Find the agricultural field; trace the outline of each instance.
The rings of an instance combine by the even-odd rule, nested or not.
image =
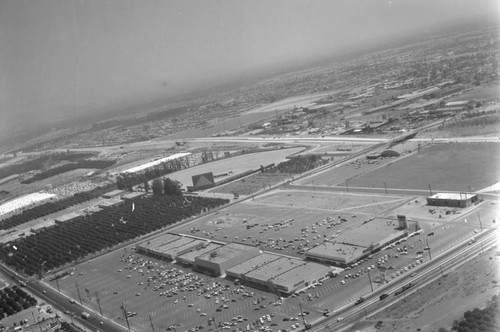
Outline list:
[[[87,216],[83,216],[46,228],[35,234],[15,240],[0,248],[0,259],[6,264],[18,271],[30,275],[40,274],[63,265],[83,258],[90,254],[109,249],[116,245],[175,223],[228,202],[227,200],[215,198],[171,196],[154,196],[109,207]]]
[[[449,143],[445,144],[435,144],[415,154],[360,176],[355,177],[349,180],[349,186],[383,188],[385,182],[388,188],[428,190],[429,183],[434,192],[443,191],[461,191],[468,192],[470,187],[472,191],[477,191],[498,181],[500,173],[500,165],[498,156],[500,155],[500,144],[492,143]]]

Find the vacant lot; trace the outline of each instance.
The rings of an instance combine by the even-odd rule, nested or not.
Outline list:
[[[499,179],[500,171],[499,165],[500,144],[494,143],[449,143],[445,144],[435,144],[413,155],[390,164],[363,175],[354,178],[349,181],[349,186],[368,187],[384,187],[384,183],[390,188],[413,189],[421,189],[426,190],[430,184],[433,191],[469,191],[469,186],[475,191],[495,183]]]
[[[303,148],[292,148],[256,153],[252,153],[212,162],[187,169],[167,175],[169,178],[181,182],[183,186],[192,185],[192,176],[195,175],[209,172],[213,172],[214,175],[224,173],[231,171],[236,174],[253,169],[258,169],[262,165],[266,166],[272,163],[279,163],[286,160],[286,157],[303,150]],[[223,178],[217,178],[217,181],[221,180]]]
[[[493,249],[488,251],[464,265],[435,281],[426,287],[412,294],[411,301],[400,302],[375,315],[369,319],[373,324],[366,329],[357,328],[364,332],[378,331],[382,332],[397,331],[420,331],[424,332],[437,331],[441,326],[450,330],[453,321],[460,319],[465,311],[484,306],[491,297],[499,292],[498,280],[499,274],[498,267],[500,257]],[[383,320],[383,327],[377,330],[373,327],[378,320]]]
[[[260,190],[284,181],[286,179],[290,178],[290,175],[285,174],[257,173],[241,179],[213,189],[208,192],[225,193],[237,193],[241,195],[249,195],[256,192]]]

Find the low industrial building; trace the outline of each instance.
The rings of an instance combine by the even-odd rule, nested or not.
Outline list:
[[[119,200],[106,200],[98,203],[97,206],[104,209],[105,208],[106,208],[117,205],[123,203],[123,201]]]
[[[124,193],[126,192],[123,190],[116,189],[116,190],[111,191],[102,195],[103,198],[110,199],[119,196]]]
[[[350,265],[376,251],[408,235],[408,230],[400,228],[398,221],[375,219],[354,229],[343,233],[335,239],[337,241],[326,241],[305,252],[306,258],[315,261],[337,265],[343,267]]]
[[[74,212],[73,212],[54,218],[54,222],[59,223],[66,222],[72,220],[81,216],[81,215]]]
[[[225,276],[226,270],[234,266],[259,255],[260,251],[258,247],[235,243],[229,243],[217,249],[204,254],[195,258],[195,261],[193,266],[193,270],[213,276]]]
[[[244,283],[252,287],[266,290],[270,291],[274,291],[274,286],[272,282],[272,279],[298,266],[305,264],[305,261],[295,258],[285,257],[281,257],[278,259],[270,262],[264,265],[245,273],[242,279]]]
[[[195,258],[209,252],[220,248],[222,245],[216,243],[210,242],[202,247],[183,254],[182,255],[178,255],[176,261],[177,263],[186,266],[193,266],[195,261]]]
[[[464,208],[479,201],[479,198],[477,194],[459,193],[438,193],[426,198],[428,205],[434,206],[438,206],[455,207]]]
[[[226,270],[226,276],[231,279],[238,279],[242,280],[245,274],[250,272],[282,257],[276,254],[266,253],[262,253],[262,254]]]
[[[180,237],[174,241],[164,242],[155,242],[152,246],[148,244],[148,255],[161,259],[171,261],[176,261],[177,257],[191,251],[196,250],[208,245],[207,241],[200,240],[187,237]],[[145,251],[142,247],[139,252]]]
[[[181,239],[182,237],[178,235],[168,233],[160,236],[147,241],[136,246],[138,253],[144,254],[152,257],[156,257],[161,258],[160,256],[157,256],[157,251],[160,247]]]
[[[126,201],[130,201],[136,199],[145,195],[145,193],[143,192],[128,192],[130,193],[123,194],[121,197],[122,200]]]
[[[308,287],[317,283],[330,275],[331,269],[324,265],[308,262],[307,262],[272,278],[270,281],[276,293],[289,294],[298,290]]]

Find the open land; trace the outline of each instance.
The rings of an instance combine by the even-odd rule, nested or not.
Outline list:
[[[446,190],[468,192],[470,186],[474,191],[498,182],[500,166],[498,155],[500,157],[500,145],[493,143],[452,144],[435,144],[413,155],[395,162],[362,176],[354,178],[349,181],[350,186],[369,187],[383,187],[385,182],[388,188],[409,188],[426,190],[430,184],[434,192]]]
[[[412,331],[419,329],[423,332],[437,331],[441,327],[450,329],[454,321],[462,318],[464,312],[473,308],[482,308],[492,297],[500,292],[499,283],[500,272],[498,268],[500,257],[497,247],[487,251],[455,270],[447,272],[445,276],[438,279],[419,291],[412,294],[411,299],[407,299],[402,304],[398,303],[382,311],[353,327],[351,331],[358,330],[363,332]],[[383,321],[382,327],[378,329],[373,327],[379,320]]]

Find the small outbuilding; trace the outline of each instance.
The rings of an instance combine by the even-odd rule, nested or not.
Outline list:
[[[469,193],[438,193],[426,198],[428,205],[433,206],[438,206],[455,207],[464,208],[470,205],[479,201],[479,198],[477,194]]]

